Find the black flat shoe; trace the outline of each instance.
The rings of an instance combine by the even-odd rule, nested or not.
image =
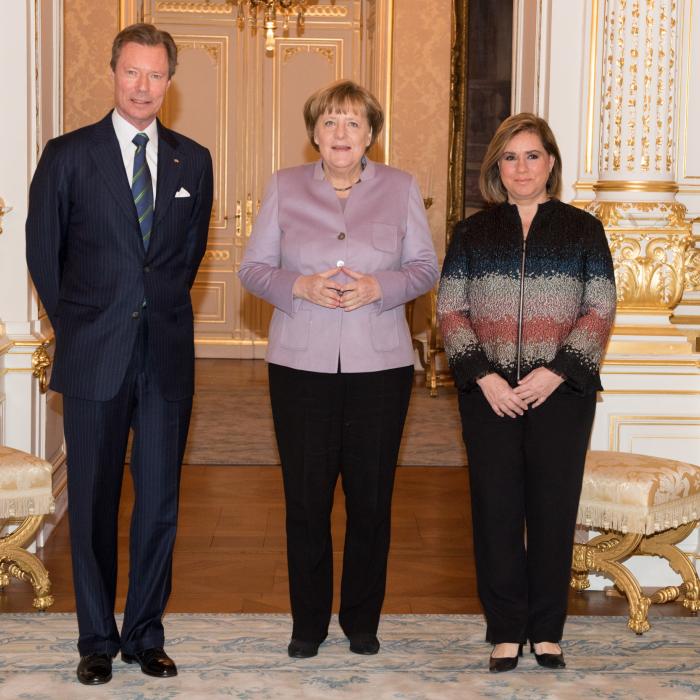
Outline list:
[[[537,662],[539,666],[549,669],[562,669],[566,667],[563,653],[561,652],[557,654],[549,653],[537,654],[535,651],[533,642],[530,646],[531,653],[534,654]]]
[[[112,678],[112,659],[111,655],[105,654],[88,654],[80,658],[76,673],[79,682],[86,685],[96,685],[108,683]]]
[[[150,676],[157,677],[172,677],[178,674],[176,666],[172,659],[168,656],[162,648],[150,648],[131,654],[122,652],[121,657],[124,662],[130,664],[135,663],[139,664],[143,673]]]
[[[378,653],[380,646],[379,640],[377,639],[376,635],[364,633],[349,635],[350,646],[349,647],[351,652],[362,655],[374,655]]]
[[[489,658],[489,671],[493,673],[507,672],[516,668],[518,664],[519,657],[522,656],[522,651],[523,645],[519,644],[518,653],[515,657],[493,657],[492,654]]]
[[[294,658],[310,658],[316,656],[318,653],[319,643],[313,642],[309,642],[293,638],[292,638],[288,646],[288,656]]]

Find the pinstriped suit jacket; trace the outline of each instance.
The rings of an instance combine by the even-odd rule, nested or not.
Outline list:
[[[158,376],[160,389],[168,401],[192,396],[194,384],[193,314],[189,292],[205,249],[212,202],[212,166],[209,152],[197,143],[158,124],[158,172],[154,226],[148,251],[144,249],[135,207],[110,113],[102,121],[48,141],[30,187],[29,212],[26,227],[27,260],[30,273],[57,336],[51,388],[71,397],[103,401],[113,397],[121,385],[132,354],[145,298],[149,332],[148,356]],[[174,197],[180,187],[188,190],[190,197]]]

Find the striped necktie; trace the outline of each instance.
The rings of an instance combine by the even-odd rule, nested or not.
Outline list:
[[[153,224],[153,192],[151,175],[146,158],[146,145],[149,139],[147,135],[139,132],[131,141],[137,146],[134,159],[132,183],[131,187],[142,236],[144,248],[148,250]]]

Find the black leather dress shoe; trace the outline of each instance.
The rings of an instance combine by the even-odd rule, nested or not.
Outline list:
[[[547,653],[537,654],[534,648],[534,644],[531,643],[530,647],[532,653],[534,653],[537,663],[542,667],[549,669],[562,669],[566,667],[566,662],[565,664],[563,653],[561,652],[557,654],[551,653]]]
[[[112,659],[111,655],[105,654],[88,654],[80,658],[76,673],[78,679],[82,684],[91,685],[105,684],[112,679]]]
[[[139,664],[143,673],[150,676],[157,677],[172,677],[177,675],[177,668],[174,662],[165,652],[162,648],[151,648],[137,652],[133,655],[122,652],[121,657],[123,662],[131,664],[135,662]]]
[[[318,652],[319,643],[313,642],[309,642],[293,638],[292,638],[288,646],[288,656],[294,658],[310,658],[316,656]]]
[[[372,634],[362,633],[358,634],[349,635],[350,647],[350,651],[357,654],[366,655],[373,655],[378,653],[380,646],[380,644],[376,636]]]
[[[514,669],[517,667],[519,658],[522,654],[522,644],[519,644],[518,653],[515,657],[494,657],[491,655],[489,659],[489,671],[495,673],[506,672]]]

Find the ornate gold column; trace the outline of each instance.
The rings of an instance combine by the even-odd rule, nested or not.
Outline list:
[[[659,354],[689,354],[693,349],[687,336],[670,323],[670,318],[689,282],[687,267],[691,260],[694,243],[685,207],[675,199],[678,188],[675,179],[676,116],[678,93],[679,6],[684,0],[606,0],[602,23],[602,68],[598,162],[598,179],[593,186],[595,198],[586,208],[601,219],[607,231],[615,265],[618,294],[618,317],[608,353]]]

